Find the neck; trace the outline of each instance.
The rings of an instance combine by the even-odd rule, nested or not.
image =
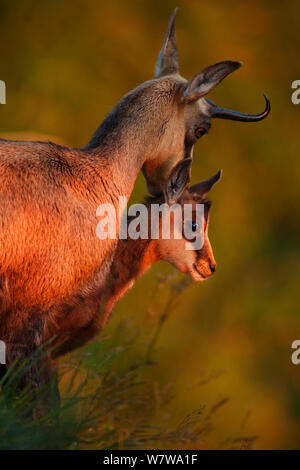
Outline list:
[[[159,260],[159,256],[156,244],[156,240],[146,239],[130,239],[126,240],[119,240],[116,254],[113,260],[117,262],[117,267],[118,271],[122,269],[126,272],[129,278],[135,279],[143,274],[155,262]]]
[[[131,192],[138,173],[146,161],[155,158],[159,142],[164,132],[167,117],[166,106],[169,102],[170,96],[166,100],[166,94],[162,93],[162,86],[155,80],[143,84],[123,97],[108,115],[96,131],[88,144],[83,150],[94,156],[97,161],[101,160],[101,169],[103,173],[103,167],[107,167],[107,178],[113,182],[117,182],[120,195],[129,196]]]
[[[127,240],[119,240],[117,248],[111,268],[111,283],[107,289],[106,292],[105,308],[101,324],[104,327],[115,304],[134,284],[137,278],[143,274],[153,263],[159,259],[156,248],[155,240],[149,240],[139,239],[135,240],[129,239]]]

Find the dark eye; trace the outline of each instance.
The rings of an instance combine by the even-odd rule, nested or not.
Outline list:
[[[197,127],[195,130],[195,135],[197,139],[204,135],[205,133],[206,135],[207,130],[203,127]]]
[[[191,221],[187,223],[187,226],[190,231],[194,233],[196,233],[200,231],[201,229],[201,225],[196,223],[195,221]]]

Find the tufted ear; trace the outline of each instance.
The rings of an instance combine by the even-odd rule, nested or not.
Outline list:
[[[213,88],[221,82],[227,75],[231,73],[237,69],[242,65],[241,62],[233,61],[223,61],[210,66],[206,68],[197,74],[190,80],[189,80],[184,89],[182,95],[184,102],[191,102],[196,100],[210,92]]]
[[[155,77],[160,77],[178,72],[179,71],[178,62],[178,53],[176,40],[175,23],[175,17],[178,9],[176,8],[173,13],[171,17],[169,22],[167,31],[161,51],[160,51],[156,65],[155,73]]]
[[[172,204],[176,202],[181,196],[185,189],[188,185],[190,181],[191,177],[191,171],[192,159],[188,158],[180,161],[172,170],[168,179],[164,192],[165,200],[168,204]]]
[[[189,192],[194,193],[195,193],[200,196],[200,197],[205,198],[208,193],[215,184],[221,179],[222,175],[222,170],[219,170],[217,174],[216,174],[210,178],[199,183],[189,188]]]

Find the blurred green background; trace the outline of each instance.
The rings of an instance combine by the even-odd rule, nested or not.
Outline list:
[[[189,412],[204,404],[208,407],[227,397],[230,401],[216,413],[214,437],[208,446],[217,447],[219,442],[246,429],[248,434],[258,436],[253,448],[300,448],[300,367],[291,363],[291,342],[300,338],[299,285],[299,141],[300,107],[291,103],[291,82],[300,78],[299,61],[300,41],[299,20],[300,2],[258,1],[164,1],[78,0],[66,1],[0,0],[0,77],[7,85],[7,104],[0,109],[1,138],[49,139],[75,147],[84,146],[112,106],[130,89],[153,76],[154,66],[171,12],[178,5],[177,34],[181,72],[187,79],[206,66],[225,59],[242,60],[245,65],[208,96],[220,105],[251,113],[261,112],[264,106],[263,91],[269,97],[273,110],[267,120],[255,125],[215,120],[208,136],[201,139],[195,148],[192,179],[194,183],[213,174],[220,168],[224,169],[223,181],[213,190],[210,236],[218,266],[215,276],[205,283],[192,283],[182,292],[161,332],[153,356],[155,362],[147,375],[155,393],[173,382],[175,397],[165,417],[158,411],[152,422],[159,424],[179,421]],[[120,320],[129,322],[127,332],[138,331],[138,343],[129,351],[132,357],[149,341],[171,288],[167,280],[157,292],[155,287],[158,273],[177,276],[173,267],[161,262],[140,280],[116,308],[113,318],[105,334],[112,335]],[[140,200],[146,192],[143,177],[139,175],[132,199]],[[127,341],[121,335],[117,341]]]

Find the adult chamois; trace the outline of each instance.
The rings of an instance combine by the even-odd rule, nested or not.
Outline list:
[[[88,144],[82,149],[69,148],[49,142],[35,142],[0,140],[0,217],[1,225],[0,248],[0,336],[7,346],[7,362],[8,366],[17,356],[25,357],[40,345],[47,325],[81,304],[87,296],[103,287],[107,278],[117,244],[117,239],[100,240],[96,236],[97,217],[96,210],[100,204],[111,203],[117,206],[119,195],[129,197],[140,168],[144,173],[149,191],[155,196],[164,192],[169,175],[179,161],[192,156],[193,146],[200,136],[208,132],[211,118],[220,118],[252,122],[261,120],[268,115],[270,108],[268,100],[265,111],[257,115],[248,115],[220,108],[203,97],[227,76],[242,64],[235,61],[224,61],[208,67],[187,81],[179,73],[174,21],[176,10],[170,20],[166,36],[157,62],[155,78],[140,85],[122,98],[103,121]],[[165,197],[169,203],[176,201],[182,193],[174,185]]]

